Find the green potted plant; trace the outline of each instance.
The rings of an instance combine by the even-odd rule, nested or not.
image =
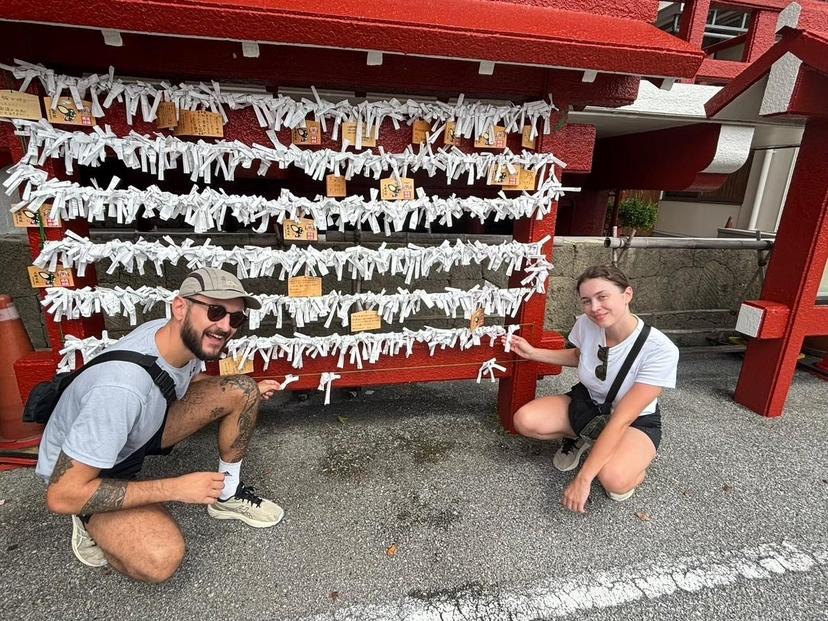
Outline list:
[[[635,196],[628,196],[621,201],[618,212],[619,222],[625,230],[624,234],[632,236],[642,234],[646,235],[650,234],[656,223],[658,212],[658,203]]]

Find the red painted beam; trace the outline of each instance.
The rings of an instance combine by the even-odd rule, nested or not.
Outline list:
[[[393,53],[596,70],[638,75],[693,77],[702,59],[701,51],[643,21],[496,1],[456,0],[446,3],[387,0],[381,3],[347,0],[322,4],[309,0],[202,0],[196,3],[183,0],[163,2],[147,0],[93,0],[75,5],[67,12],[65,3],[54,1],[7,0],[0,8],[0,19],[37,22],[184,36],[382,51]]]
[[[787,109],[787,113],[811,118],[828,116],[828,108],[825,104],[828,99],[828,80],[825,79],[825,75],[805,65],[799,72]]]
[[[278,45],[261,46],[259,59],[240,57],[238,42],[123,34],[125,46],[119,48],[106,46],[100,33],[94,30],[0,21],[0,62],[12,63],[14,58],[38,62],[69,74],[106,73],[111,64],[118,74],[152,79],[253,81],[274,91],[277,87],[314,85],[319,88],[352,91],[432,95],[447,100],[462,92],[468,97],[508,99],[518,102],[546,97],[551,93],[560,108],[569,103],[575,106],[594,105],[613,107],[632,103],[637,97],[639,78],[601,72],[593,83],[583,83],[579,72],[513,65],[500,65],[492,76],[480,76],[477,64],[465,61],[393,55],[386,57],[380,66],[367,66],[364,52]],[[83,49],[84,55],[66,56],[65,49]]]
[[[709,83],[720,84],[732,80],[747,68],[749,64],[744,62],[706,58],[702,62],[694,80],[698,83]]]
[[[314,358],[305,357],[303,369],[294,369],[288,361],[272,361],[268,369],[264,370],[261,358],[255,361],[254,377],[283,379],[289,373],[300,376],[300,380],[290,385],[291,390],[317,389],[321,373],[334,372],[342,375],[341,379],[335,380],[333,387],[351,387],[436,381],[446,381],[476,379],[479,368],[487,359],[497,358],[499,364],[507,368],[506,372],[496,371],[495,375],[499,378],[511,375],[515,355],[505,353],[499,343],[490,348],[487,338],[483,346],[463,351],[456,349],[436,350],[434,356],[429,355],[427,346],[420,344],[414,345],[414,353],[408,358],[403,354],[393,357],[385,357],[377,364],[364,363],[364,368],[360,370],[354,365],[346,362],[342,369],[337,368],[337,356]],[[217,373],[218,363],[209,363],[208,372]]]
[[[589,178],[589,187],[595,189],[629,188],[682,191],[691,188],[711,189],[717,187],[726,180],[726,175],[699,175],[714,159],[719,139],[720,126],[715,124],[695,124],[685,126],[602,139],[597,142],[592,174]]]
[[[805,332],[807,336],[821,336],[828,335],[828,306],[820,305],[813,308],[805,317]]]

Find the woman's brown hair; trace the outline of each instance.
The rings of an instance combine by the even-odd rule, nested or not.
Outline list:
[[[587,268],[578,278],[576,282],[576,293],[580,293],[580,286],[586,281],[592,279],[603,279],[611,282],[615,284],[623,291],[632,286],[627,277],[621,270],[614,266],[608,265],[598,265]]]

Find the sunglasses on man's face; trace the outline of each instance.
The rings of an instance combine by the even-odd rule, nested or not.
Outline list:
[[[220,305],[211,304],[190,298],[189,301],[207,307],[207,318],[213,322],[219,322],[227,315],[229,315],[229,322],[231,327],[235,329],[243,325],[247,318],[246,314],[241,311],[230,312],[224,307]]]
[[[608,360],[609,347],[599,345],[597,355],[598,359],[602,362],[595,369],[595,377],[601,381],[606,381]]]

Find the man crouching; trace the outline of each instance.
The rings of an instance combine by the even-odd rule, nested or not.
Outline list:
[[[275,380],[256,381],[245,375],[214,377],[199,374],[199,360],[217,360],[227,342],[246,321],[246,308],[260,308],[260,302],[247,293],[234,275],[215,268],[202,268],[188,275],[172,303],[172,318],[146,322],[106,350],[127,350],[158,357],[156,364],[174,380],[176,400],[170,405],[145,369],[131,362],[111,360],[93,366],[78,375],[62,395],[48,423],[40,445],[37,474],[48,482],[46,503],[51,512],[73,515],[72,549],[80,562],[93,567],[109,565],[135,580],[158,583],[169,579],[182,563],[186,548],[181,529],[162,503],[173,501],[207,505],[207,513],[215,519],[237,519],[255,527],[273,527],[285,514],[280,506],[253,493],[240,479],[240,467],[257,422],[260,400],[269,398],[280,386]],[[195,472],[178,477],[138,481],[145,455],[166,455],[181,441],[215,420],[218,424],[219,467],[217,472]]]

